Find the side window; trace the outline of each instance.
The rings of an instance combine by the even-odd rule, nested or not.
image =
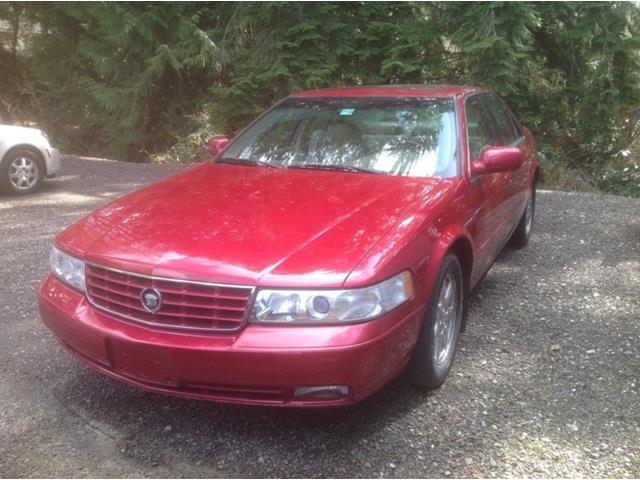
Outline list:
[[[467,100],[465,106],[469,146],[473,161],[478,159],[483,148],[495,144],[493,136],[493,126],[490,119],[487,115],[479,96],[475,95]]]
[[[501,137],[500,144],[505,146],[513,144],[519,137],[515,129],[515,126],[510,114],[501,100],[495,94],[490,94],[485,97],[485,101],[494,119]]]
[[[524,135],[513,112],[506,106],[505,102],[500,99],[499,99],[501,104],[507,112],[508,113],[512,123],[516,137],[516,141],[524,137]]]

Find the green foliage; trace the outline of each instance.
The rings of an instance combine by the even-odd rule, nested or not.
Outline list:
[[[190,133],[179,135],[172,139],[172,146],[161,152],[150,155],[151,161],[155,163],[187,163],[201,161],[211,158],[207,148],[207,141],[215,135],[222,134],[214,127],[209,115],[204,112],[189,119],[193,129]]]
[[[636,190],[616,187],[629,182],[617,160],[619,151],[635,148],[627,126],[636,122],[640,111],[640,9],[635,2],[374,2],[58,3],[16,3],[0,3],[0,68],[14,73],[0,79],[0,105],[29,119],[36,119],[62,144],[79,151],[141,160],[175,146],[169,156],[182,158],[198,148],[201,135],[222,131],[233,134],[270,104],[296,90],[333,86],[384,83],[434,83],[479,84],[495,88],[533,131],[546,158],[580,175],[593,185],[625,192]]]
[[[446,10],[450,19],[452,32],[452,40],[460,49],[459,66],[466,81],[471,84],[485,84],[495,89],[521,110],[528,102],[527,93],[531,80],[535,75],[535,66],[533,54],[533,33],[540,21],[535,5],[522,2],[477,2],[469,5],[461,3],[450,3]]]
[[[640,197],[640,159],[629,150],[622,150],[614,161],[601,168],[597,180],[597,185],[604,191],[611,193],[630,196]]]

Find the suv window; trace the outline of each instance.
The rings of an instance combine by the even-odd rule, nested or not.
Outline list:
[[[501,137],[500,143],[503,145],[512,145],[519,137],[512,119],[503,102],[494,94],[489,94],[485,96],[485,102],[495,121],[499,133]]]
[[[493,133],[493,125],[478,95],[476,95],[466,100],[465,108],[470,152],[473,160],[478,159],[483,148],[487,146],[496,144]]]

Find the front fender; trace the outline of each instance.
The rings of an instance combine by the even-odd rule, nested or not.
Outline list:
[[[51,148],[48,141],[38,130],[34,129],[20,127],[6,126],[0,126],[0,161],[10,151],[16,148],[28,148],[35,151],[40,152],[44,149]]]
[[[473,277],[473,264],[474,260],[473,251],[473,242],[471,234],[459,225],[447,225],[444,229],[435,233],[433,245],[430,252],[429,258],[428,267],[425,273],[425,298],[428,298],[437,274],[443,259],[449,252],[455,253],[458,257],[460,261],[465,279],[465,293],[469,292]]]

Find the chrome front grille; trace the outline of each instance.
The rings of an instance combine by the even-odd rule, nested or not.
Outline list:
[[[91,264],[86,264],[86,290],[88,299],[95,307],[128,320],[158,327],[190,330],[223,331],[236,331],[242,327],[247,316],[254,288],[245,286],[223,285],[166,278],[153,277],[121,271]],[[152,295],[160,296],[161,302],[159,308],[155,311],[145,306],[141,294],[152,291]]]

